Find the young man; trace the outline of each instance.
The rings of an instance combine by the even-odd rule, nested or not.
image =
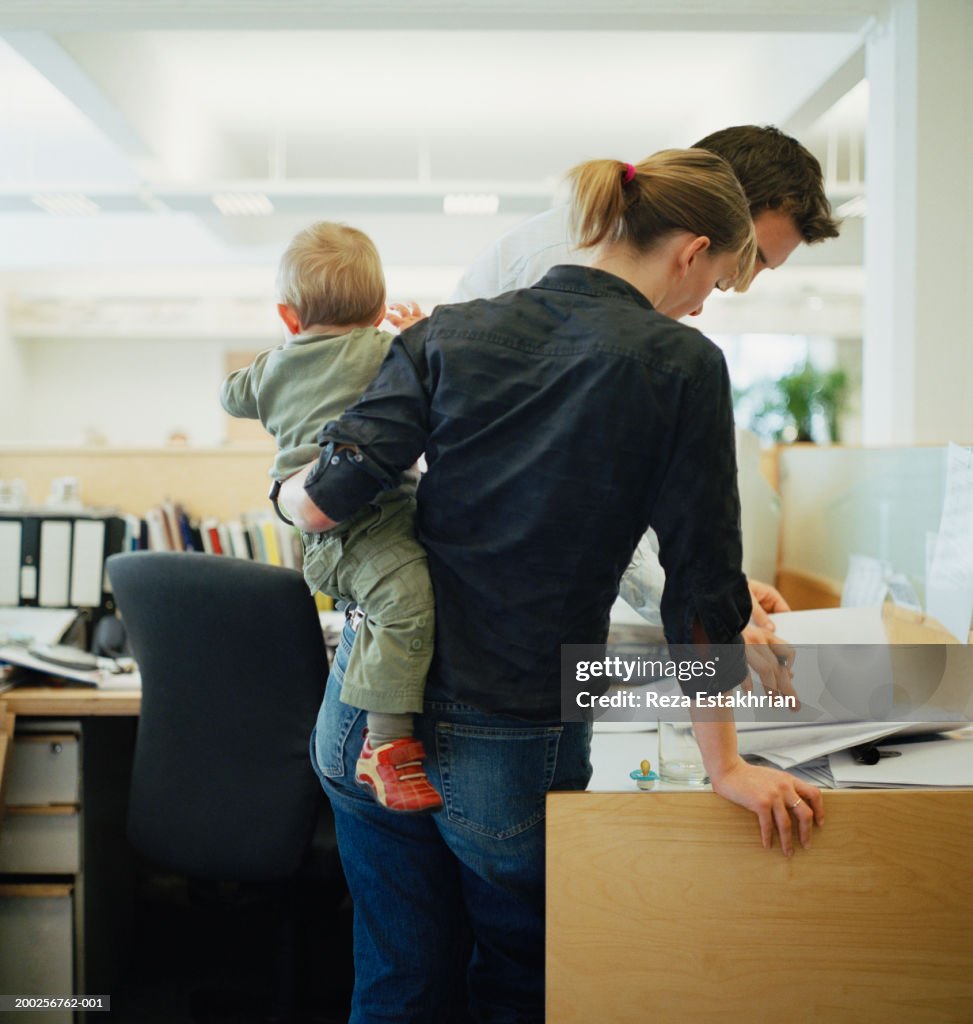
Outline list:
[[[726,128],[701,139],[693,148],[707,149],[723,157],[731,165],[747,196],[757,238],[758,252],[754,275],[780,267],[801,243],[813,244],[838,236],[838,222],[832,217],[819,162],[805,147],[776,128],[747,125]],[[514,228],[479,256],[461,280],[450,300],[454,302],[493,297],[509,290],[532,285],[552,267],[559,264],[587,264],[592,254],[576,249],[570,237],[569,206],[565,204],[531,218]]]

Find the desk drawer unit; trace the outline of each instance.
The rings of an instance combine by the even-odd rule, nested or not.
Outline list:
[[[13,744],[5,789],[6,811],[0,833],[0,874],[57,874],[74,875],[80,871],[80,841],[78,803],[80,797],[79,738],[76,732],[38,732],[18,730]]]
[[[0,832],[0,874],[55,874],[74,875],[80,871],[80,838],[78,809],[73,806],[31,808],[8,808]]]
[[[13,995],[71,995],[73,991],[73,953],[72,949],[73,917],[71,885],[0,884],[0,992]],[[47,1022],[70,1024],[73,1016],[69,1010],[49,1010],[36,1014],[26,1014],[24,1019],[35,1016]]]
[[[17,807],[78,804],[80,790],[79,753],[79,736],[75,733],[33,733],[17,731],[11,752],[5,791],[5,803],[8,808]]]

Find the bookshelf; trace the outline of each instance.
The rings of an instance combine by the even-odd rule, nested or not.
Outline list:
[[[208,448],[169,446],[162,448],[141,448],[37,446],[0,445],[0,478],[24,479],[30,504],[43,505],[54,479],[69,476],[78,477],[85,506],[103,507],[138,516],[168,498],[182,503],[191,514],[229,519],[254,509],[270,510],[267,493],[271,480],[266,474],[275,453],[272,441]]]

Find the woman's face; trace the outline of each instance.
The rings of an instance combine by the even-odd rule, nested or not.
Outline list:
[[[707,249],[695,254],[689,263],[681,280],[659,307],[659,311],[674,319],[697,315],[702,312],[704,302],[715,287],[725,290],[733,285],[738,269],[739,257],[737,253],[720,253],[714,255]]]

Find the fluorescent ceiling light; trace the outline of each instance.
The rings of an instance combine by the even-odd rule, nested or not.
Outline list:
[[[224,216],[264,216],[273,213],[274,209],[273,203],[264,193],[219,193],[212,196],[213,203]]]
[[[500,200],[498,194],[482,193],[461,194],[445,194],[443,201],[443,212],[447,215],[493,215],[498,212]]]
[[[39,194],[31,197],[33,202],[44,211],[53,215],[68,216],[91,216],[99,212],[99,206],[83,194]]]

